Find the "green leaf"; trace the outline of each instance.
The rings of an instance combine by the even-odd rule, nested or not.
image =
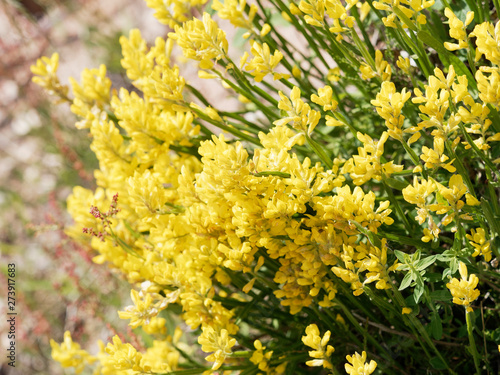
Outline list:
[[[491,208],[491,204],[486,200],[483,198],[481,198],[481,208],[484,215],[489,226],[491,234],[497,233],[496,234],[500,235],[500,221],[495,219],[494,213],[493,212]]]
[[[424,292],[424,285],[418,282],[420,281],[417,278],[417,284],[414,290],[414,298],[416,303],[418,304]]]
[[[439,370],[444,370],[448,368],[448,366],[444,363],[442,361],[439,357],[435,356],[437,357],[433,357],[429,362],[434,369]]]
[[[414,31],[417,31],[417,29],[415,25],[399,8],[395,6],[392,9],[397,15],[406,25],[409,28]]]
[[[449,264],[451,272],[452,275],[456,273],[458,269],[458,264],[459,266],[458,260],[457,258],[453,258],[450,262]]]
[[[405,180],[400,180],[393,178],[386,178],[384,181],[392,188],[396,189],[397,190],[402,190],[408,186],[410,184]]]
[[[432,301],[444,301],[449,302],[452,298],[452,296],[449,290],[445,289],[446,290],[440,290],[434,291],[430,293],[430,297]]]
[[[289,178],[292,176],[288,173],[276,171],[263,171],[255,174],[255,176],[259,177],[268,176],[276,176],[285,178]]]
[[[443,332],[441,319],[437,313],[434,313],[431,318],[430,327],[430,332],[433,338],[437,340],[441,339],[442,335]]]
[[[394,253],[398,259],[401,263],[406,263],[405,256],[406,254],[401,251],[397,250],[395,250]]]
[[[354,220],[349,220],[349,224],[354,224],[359,231],[366,236],[367,236],[371,244],[376,247],[381,248],[382,243],[375,233],[372,232],[363,227],[362,225]]]
[[[411,272],[408,272],[403,279],[399,288],[400,291],[405,289],[409,286],[413,280],[413,278]]]
[[[427,258],[422,259],[415,264],[415,268],[419,271],[421,271],[427,268],[434,263],[437,257],[437,255],[432,255],[434,256],[425,257]]]

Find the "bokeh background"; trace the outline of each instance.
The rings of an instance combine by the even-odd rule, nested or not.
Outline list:
[[[83,68],[97,68],[101,62],[107,65],[109,75],[115,87],[127,85],[120,66],[120,54],[119,35],[128,33],[131,28],[140,28],[143,36],[148,42],[153,42],[156,36],[167,36],[168,28],[158,23],[144,1],[138,0],[32,0],[20,1],[0,0],[0,280],[0,341],[1,345],[0,374],[52,374],[72,374],[74,370],[64,370],[50,358],[50,338],[61,342],[65,330],[71,331],[73,338],[92,353],[98,352],[97,340],[106,341],[118,332],[125,339],[140,348],[142,340],[130,331],[125,322],[118,319],[116,311],[130,302],[128,286],[113,270],[92,264],[89,249],[68,239],[62,229],[70,220],[65,210],[65,200],[74,185],[94,188],[93,171],[98,164],[89,148],[90,140],[85,131],[78,131],[74,126],[75,118],[66,104],[56,106],[52,98],[31,82],[30,67],[40,56],[60,52],[60,80],[66,84],[70,75],[78,80]],[[16,309],[17,313],[16,342],[17,356],[15,369],[8,366],[5,351],[7,344],[7,283],[6,272],[8,263],[16,263]]]

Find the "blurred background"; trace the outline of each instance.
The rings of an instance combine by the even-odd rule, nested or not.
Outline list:
[[[83,68],[96,68],[104,62],[115,87],[124,86],[125,80],[120,65],[121,52],[118,39],[121,34],[127,34],[131,28],[140,28],[143,36],[150,43],[157,36],[166,36],[168,29],[154,19],[153,12],[140,0],[28,0],[22,1],[0,0],[0,248],[1,252],[0,277],[0,339],[1,346],[0,374],[72,374],[74,370],[64,370],[50,358],[50,339],[62,342],[64,330],[70,330],[75,341],[94,354],[98,351],[97,339],[105,341],[118,332],[128,341],[140,348],[140,341],[118,317],[116,311],[130,302],[130,288],[119,276],[105,266],[94,266],[91,261],[92,255],[87,248],[75,243],[65,236],[61,228],[70,221],[65,209],[65,200],[74,185],[94,188],[93,171],[98,165],[89,148],[90,140],[85,131],[78,131],[74,126],[75,118],[66,104],[56,106],[52,99],[31,81],[30,66],[41,56],[59,52],[60,56],[59,76],[66,85],[70,76],[78,79]],[[7,263],[16,263],[16,368],[8,367],[5,351],[8,346],[7,299]]]

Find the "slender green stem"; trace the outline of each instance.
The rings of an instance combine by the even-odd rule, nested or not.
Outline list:
[[[470,347],[470,351],[473,357],[476,371],[476,375],[480,375],[481,374],[480,365],[480,357],[476,347],[473,331],[474,325],[472,319],[473,312],[470,312],[466,311],[466,316],[467,330],[469,339]]]
[[[420,321],[414,316],[410,314],[410,315],[405,316],[409,321],[411,325],[416,329],[420,337],[422,337],[427,344],[437,356],[446,367],[450,374],[454,374],[453,370],[449,366],[447,362],[438,349],[437,349],[432,340]],[[395,285],[391,284],[392,289],[395,299],[401,308],[406,305],[402,296],[395,286]]]
[[[202,119],[229,133],[234,135],[241,139],[252,143],[261,146],[259,139],[242,132],[241,131],[227,125],[220,121],[213,120],[207,115],[201,111],[193,107],[189,108],[198,115]]]
[[[460,158],[458,158],[456,154],[453,149],[453,148],[448,140],[446,140],[445,144],[446,148],[450,155],[453,160],[454,158],[454,166],[455,164],[457,170],[462,177],[466,184],[468,188],[470,194],[476,197],[475,191],[471,181],[467,172]]]
[[[463,134],[466,139],[468,144],[469,144],[476,154],[491,170],[492,171],[494,171],[497,176],[497,178],[500,178],[500,172],[498,169],[486,155],[478,148],[465,128],[464,124],[459,122],[459,126]],[[490,175],[486,177],[490,178]]]
[[[369,334],[352,314],[348,308],[337,299],[336,303],[341,309],[354,328],[366,339],[372,343],[381,353],[386,353],[387,357],[391,359],[391,353],[378,342],[373,336]]]
[[[421,164],[417,155],[413,149],[403,140],[401,140],[401,143],[409,155],[413,162],[415,166],[419,166],[423,169],[422,170],[421,174],[423,178],[427,179],[427,173]]]
[[[333,165],[333,161],[327,155],[321,146],[315,141],[306,133],[305,132],[305,136],[307,141],[309,145],[327,167],[328,169],[332,169]]]
[[[398,215],[402,221],[408,233],[413,233],[411,225],[408,220],[407,216],[404,213],[399,203],[396,199],[392,191],[392,188],[388,186],[386,182],[384,181],[383,180],[383,185],[388,195],[390,201],[396,210],[396,211]]]

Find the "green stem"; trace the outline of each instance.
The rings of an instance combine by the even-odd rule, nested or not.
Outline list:
[[[422,170],[421,174],[423,178],[427,179],[427,173],[424,168],[421,164],[417,155],[413,149],[403,140],[401,140],[401,143],[412,160],[415,166],[419,166],[423,169]]]
[[[189,108],[197,114],[200,118],[229,133],[234,135],[239,138],[247,141],[259,146],[261,146],[259,139],[251,136],[242,132],[219,121],[214,120],[201,111],[195,108]]]
[[[480,365],[480,360],[478,351],[477,350],[473,334],[473,330],[474,324],[473,326],[472,316],[473,312],[470,312],[466,311],[466,316],[467,330],[469,339],[470,347],[470,351],[473,356],[475,368],[476,370],[476,375],[480,375],[481,373],[479,363]]]
[[[433,342],[426,330],[418,319],[411,314],[406,316],[410,323],[412,327],[416,329],[418,333],[437,356],[446,367],[450,374],[455,374],[449,366],[447,362],[440,352],[436,347]],[[392,290],[394,295],[395,299],[401,308],[406,305],[404,300],[401,294],[397,288],[391,283]],[[423,349],[427,352],[424,346],[423,345]]]
[[[322,147],[315,141],[306,133],[305,132],[305,136],[307,141],[309,145],[327,167],[328,169],[332,169],[333,165],[332,159],[328,157]]]
[[[454,166],[455,164],[457,170],[462,177],[466,184],[470,194],[477,198],[475,192],[474,188],[467,172],[460,158],[458,158],[448,140],[446,140],[445,143],[446,148],[450,155],[454,160]]]
[[[494,171],[497,176],[497,178],[500,178],[500,172],[498,169],[484,153],[479,150],[479,149],[472,139],[468,132],[467,132],[463,123],[459,123],[459,126],[462,132],[468,143],[474,151],[479,158],[492,170],[490,171]],[[487,175],[488,179],[491,177]]]
[[[402,221],[408,233],[413,233],[412,228],[409,222],[407,217],[404,213],[400,205],[396,199],[393,192],[392,193],[392,188],[388,186],[386,182],[383,179],[383,185],[388,195],[390,201],[395,208],[398,215]]]
[[[343,304],[340,301],[336,300],[336,305],[340,307],[345,315],[352,325],[363,337],[369,341],[379,350],[380,354],[386,353],[387,357],[391,359],[391,353],[385,348],[371,335],[361,326],[356,318],[352,314],[348,308]]]

